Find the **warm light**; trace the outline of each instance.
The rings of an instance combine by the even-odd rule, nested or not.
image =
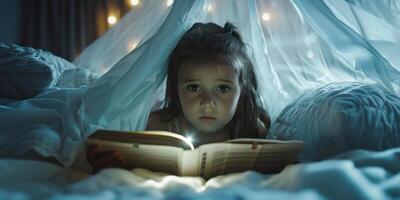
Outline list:
[[[186,138],[191,144],[193,142],[193,138],[189,136],[187,136]]]
[[[265,22],[266,21],[270,20],[270,16],[269,13],[263,13],[262,18]]]
[[[209,12],[213,10],[213,8],[211,4],[208,4],[204,5],[203,9],[208,11]]]
[[[110,25],[114,25],[117,21],[117,18],[115,16],[111,15],[110,15],[107,20]]]
[[[160,179],[156,180],[149,179],[140,183],[139,186],[144,187],[149,187],[162,189],[170,187],[172,185],[176,185],[177,183],[180,185],[184,185],[189,187],[196,191],[197,191],[197,188],[205,188],[202,190],[198,192],[200,192],[204,191],[206,189],[203,185],[203,179],[195,177],[179,177],[171,175],[167,175],[169,176],[160,177]],[[155,172],[151,172],[144,169],[135,169],[132,171],[136,174],[147,174],[152,175],[150,174],[155,174]],[[157,173],[158,177],[161,173]]]
[[[172,0],[167,0],[166,4],[167,4],[168,7],[172,5],[174,1]]]
[[[136,6],[141,2],[138,0],[131,0],[130,2],[132,6]]]
[[[133,50],[137,47],[138,43],[134,41],[132,42],[130,42],[128,46],[128,51],[132,51]]]
[[[212,11],[213,8],[212,5],[208,5],[207,10],[208,12]]]

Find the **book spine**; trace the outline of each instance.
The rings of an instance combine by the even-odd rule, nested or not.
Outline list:
[[[185,176],[199,176],[199,167],[200,163],[199,158],[199,151],[197,150],[186,150],[184,151],[183,151],[181,163],[180,167],[181,171],[180,175]]]

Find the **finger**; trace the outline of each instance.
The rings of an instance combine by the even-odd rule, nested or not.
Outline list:
[[[114,160],[109,163],[106,164],[107,167],[122,167],[122,164],[125,162],[123,160],[119,159],[115,160]]]
[[[114,151],[108,151],[94,158],[92,164],[95,166],[104,166],[108,163],[113,162],[115,160],[122,160],[122,156],[121,152],[113,150]]]
[[[91,145],[87,147],[87,155],[88,159],[93,157],[94,156],[98,154],[97,151],[98,153],[100,145],[96,144],[92,145]]]
[[[98,160],[98,158],[104,157],[106,155],[112,152],[113,152],[118,155],[119,154],[121,154],[120,151],[116,150],[109,150],[105,149],[101,150],[101,148],[98,144],[97,146],[93,147],[87,155],[88,161],[93,161]]]
[[[101,170],[103,169],[115,167],[122,168],[124,161],[117,159],[119,160],[115,160],[108,162],[110,163],[103,164],[105,165],[93,167],[94,174],[95,173],[96,173]]]
[[[119,157],[113,159],[111,160],[106,161],[108,162],[99,163],[99,162],[97,163],[93,166],[92,167],[94,171],[94,173],[96,173],[101,170],[107,168],[115,167],[122,168],[123,168],[124,164],[126,163],[124,159],[122,159]]]

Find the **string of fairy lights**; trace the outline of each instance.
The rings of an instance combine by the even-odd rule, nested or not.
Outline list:
[[[113,25],[117,23],[119,19],[118,18],[116,15],[110,14],[107,19],[108,24],[112,26]],[[132,7],[134,7],[138,6],[142,3],[141,0],[130,0],[129,3]],[[264,12],[262,15],[262,20],[267,21],[269,21],[271,17],[269,13],[268,12]],[[213,5],[211,4],[207,4],[202,8],[208,12],[212,12],[213,10]],[[172,0],[165,0],[165,4],[168,8],[169,7],[175,2]]]
[[[113,14],[114,13],[109,13],[107,17],[107,22],[110,28],[114,25],[118,23],[119,19],[119,15]],[[145,1],[141,0],[127,0],[129,4],[132,8],[139,7]],[[138,42],[136,41],[131,41],[127,43],[127,51],[129,52],[133,50],[138,46]],[[203,10],[207,12],[213,12],[215,9],[213,4],[209,3],[204,5]],[[261,16],[260,16],[263,21],[267,21],[271,20],[271,14],[267,12],[263,12]],[[164,4],[167,8],[173,5],[174,1],[172,0],[164,0]],[[103,67],[103,73],[107,72],[110,69],[107,67]]]
[[[110,26],[111,26],[117,23],[119,19],[118,18],[117,16],[113,14],[109,14],[107,18],[107,21]],[[130,0],[129,2],[130,6],[134,7],[139,6],[142,2],[139,0]],[[173,3],[175,1],[171,0],[165,0],[165,5],[168,7],[170,7]]]
[[[117,15],[110,13],[107,18],[107,22],[109,26],[110,27],[111,27],[117,23],[118,23],[119,20]],[[129,0],[129,4],[132,8],[140,6],[140,4],[144,3],[143,0]],[[207,12],[213,12],[215,6],[210,3],[204,5],[203,10]],[[132,41],[128,43],[127,49],[129,52],[133,50],[137,47],[138,43],[134,41]],[[271,18],[270,14],[268,12],[264,12],[261,17],[262,20],[265,21],[269,21]],[[172,0],[164,0],[165,4],[163,4],[167,7],[169,7],[173,5],[174,1]]]

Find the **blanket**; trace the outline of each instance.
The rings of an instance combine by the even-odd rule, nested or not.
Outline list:
[[[91,175],[43,162],[37,161],[4,159],[0,160],[0,199],[133,199],[266,199],[315,199],[400,199],[400,148],[394,148],[389,150],[379,152],[360,150],[353,151],[322,161],[289,165],[280,173],[266,175],[251,171],[240,173],[219,176],[206,181],[199,177],[180,177],[139,169],[135,169],[131,171],[113,168],[104,170],[95,175]]]

